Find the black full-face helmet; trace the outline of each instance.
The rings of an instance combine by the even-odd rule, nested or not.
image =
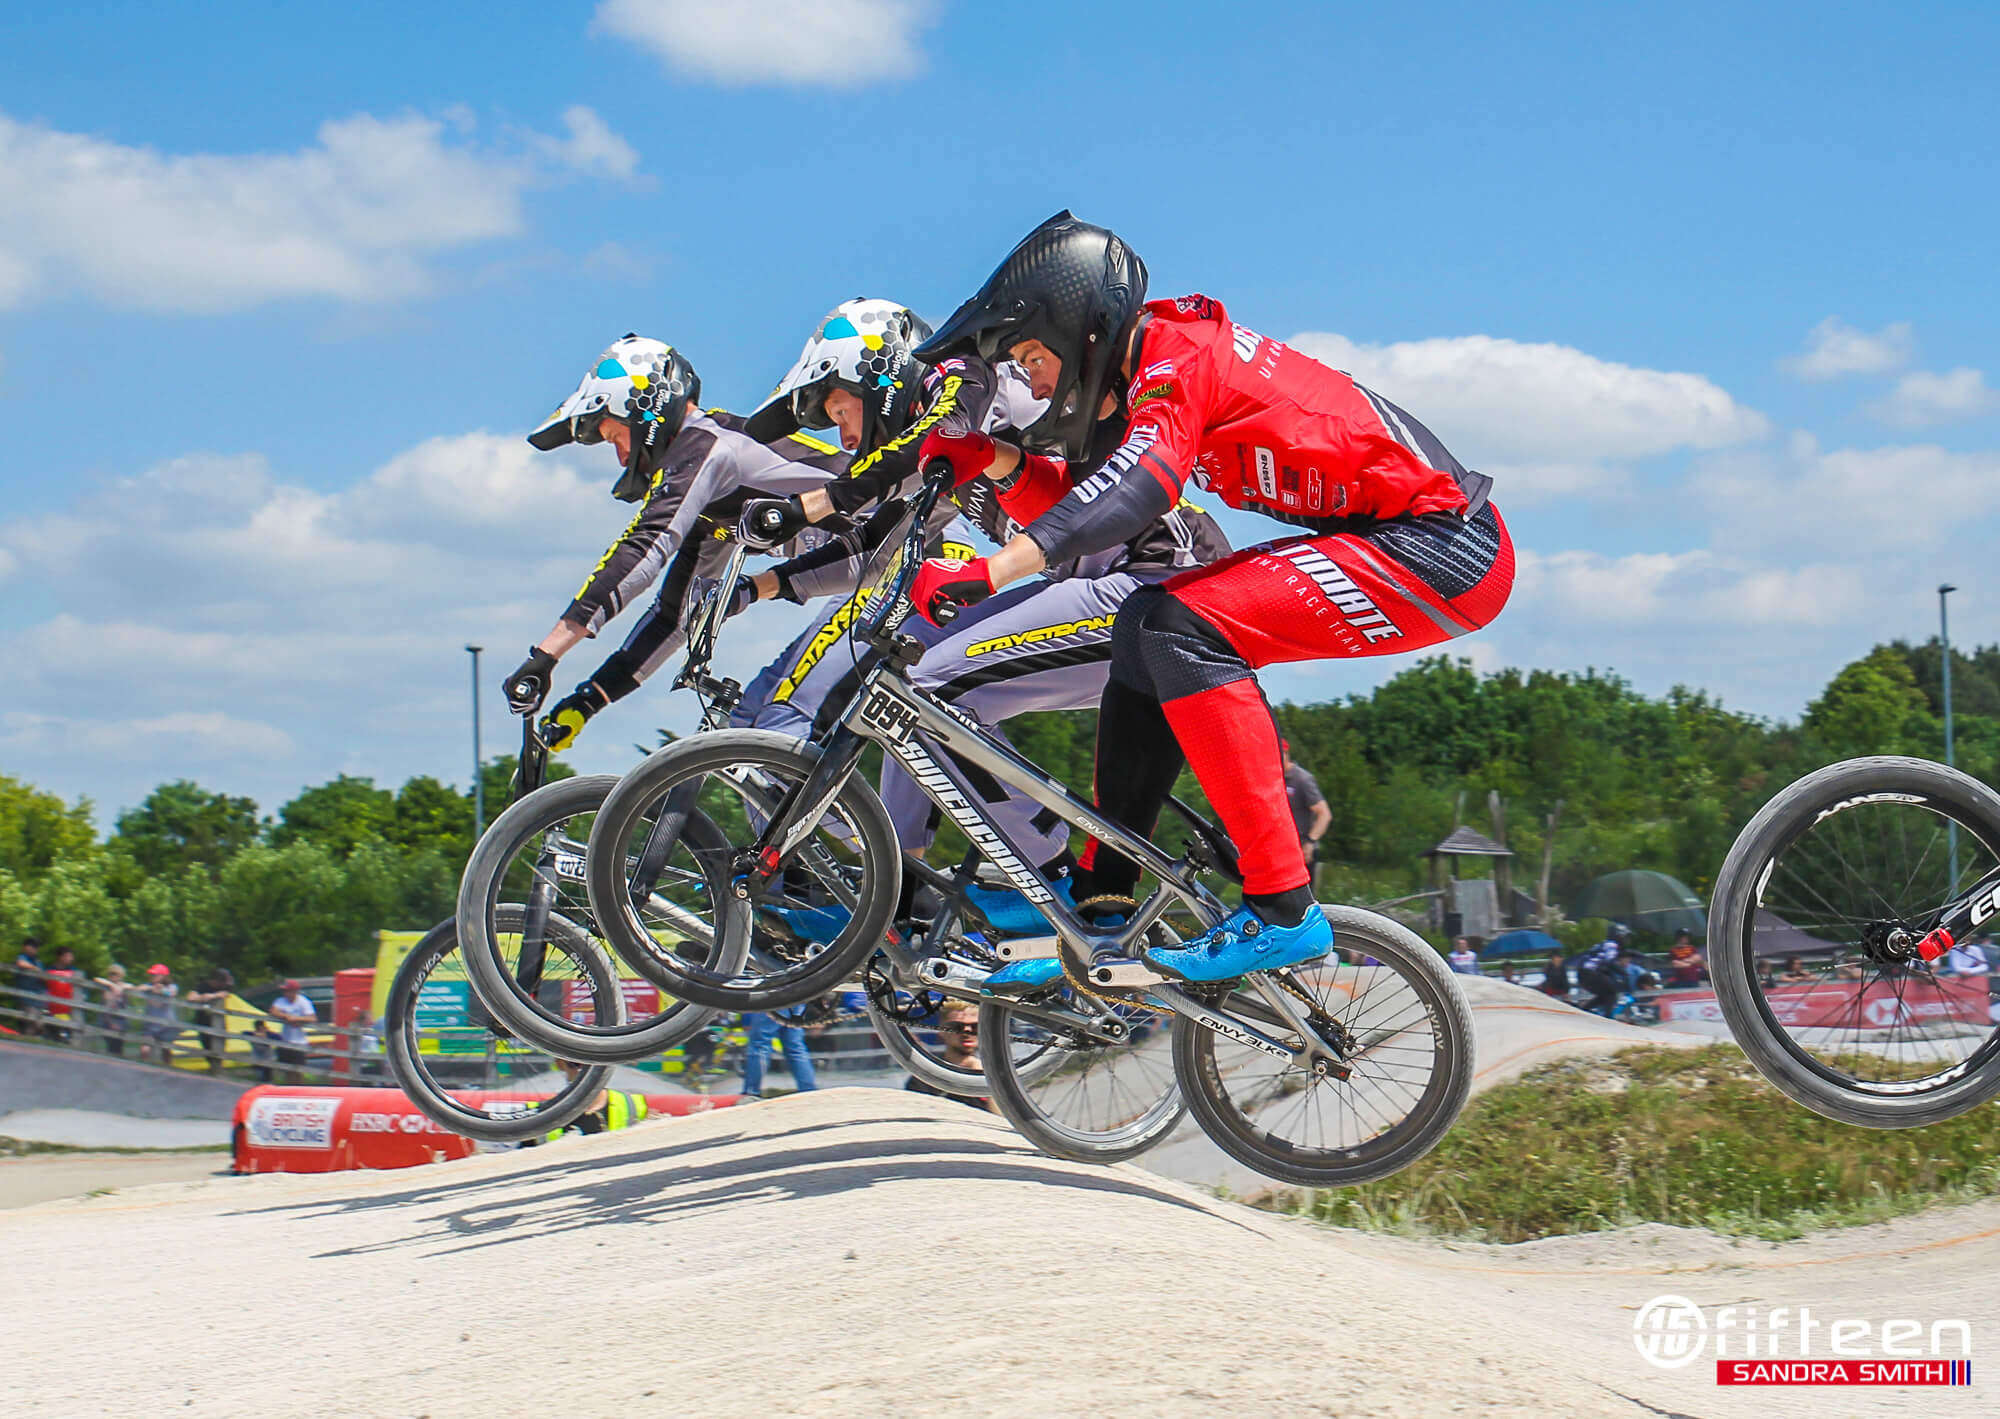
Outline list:
[[[893,441],[912,425],[926,367],[915,358],[915,347],[930,336],[930,327],[906,307],[887,300],[858,298],[843,302],[825,316],[806,343],[796,363],[748,420],[747,432],[766,443],[803,428],[826,428],[835,422],[826,411],[826,396],[837,387],[859,396],[863,410],[860,451],[865,454]]]
[[[1147,275],[1144,263],[1114,232],[1076,219],[1067,209],[1041,224],[1008,255],[976,295],[961,305],[930,340],[917,349],[917,358],[933,363],[952,354],[976,354],[990,362],[1007,359],[1011,346],[1037,339],[1060,359],[1063,371],[1046,410],[1024,433],[1032,440],[1059,445],[1070,457],[1081,458],[1090,447],[1103,396],[1113,387],[1121,357],[1119,338],[1146,301]]]
[[[668,446],[684,424],[691,401],[699,402],[701,380],[686,356],[666,343],[628,333],[600,355],[574,392],[528,438],[530,444],[544,452],[570,443],[591,444],[603,441],[598,422],[606,413],[625,422],[633,428],[629,457],[612,494],[622,502],[641,502],[665,459]]]

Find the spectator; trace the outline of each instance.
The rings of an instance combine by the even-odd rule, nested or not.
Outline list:
[[[272,1003],[271,1014],[281,1022],[280,1039],[277,1051],[278,1061],[284,1072],[283,1083],[302,1084],[308,1042],[307,1027],[317,1022],[316,1009],[304,995],[296,978],[283,981],[282,994]]]
[[[1690,931],[1684,929],[1678,932],[1669,954],[1665,985],[1671,989],[1695,988],[1708,979],[1709,974],[1705,959],[1693,944]]]
[[[723,1019],[719,1017],[706,1024],[680,1046],[683,1059],[683,1080],[705,1094],[708,1086],[706,1076],[715,1066],[718,1053],[726,1027]]]
[[[1516,983],[1516,968],[1511,960],[1501,962],[1500,973],[1500,978],[1503,982],[1512,984]]]
[[[357,1076],[379,1077],[383,1072],[382,1058],[384,1050],[381,1022],[364,1008],[356,1013],[349,1025],[349,1047],[353,1054]]]
[[[146,985],[133,988],[141,997],[144,1035],[140,1058],[164,1065],[171,1065],[172,1047],[182,1028],[179,1012],[179,985],[173,981],[171,968],[162,962],[148,968]]]
[[[98,1017],[98,1028],[104,1034],[107,1053],[122,1057],[125,1049],[125,1038],[129,1030],[128,1001],[131,989],[127,981],[125,967],[114,961],[108,966],[106,976],[93,978],[100,991],[101,1010]]]
[[[774,1013],[746,1013],[743,1017],[748,1036],[743,1066],[744,1092],[747,1096],[761,1098],[767,1057],[774,1037],[779,1041],[797,1092],[813,1091],[817,1088],[814,1066],[807,1050],[802,1022],[807,1008],[802,1003]]]
[[[1976,940],[1967,940],[1954,945],[1942,960],[1940,973],[1964,976],[1985,976],[1990,972],[1990,966],[1985,952]],[[49,992],[54,995],[54,986],[52,981]]]
[[[1619,958],[1623,954],[1622,929],[1614,924],[1606,938],[1579,959],[1575,973],[1577,986],[1590,993],[1591,999],[1587,1008],[1608,1018],[1614,1014],[1624,981],[1620,968]]]
[[[1559,998],[1567,997],[1572,986],[1564,955],[1556,951],[1550,955],[1546,964],[1540,988],[1543,993]]]
[[[276,1035],[268,1019],[258,1018],[251,1028],[250,1049],[254,1072],[259,1082],[267,1083],[271,1082],[273,1072],[271,1066]]]
[[[234,991],[235,982],[232,973],[218,966],[209,975],[201,989],[187,993],[184,1000],[191,1006],[190,1023],[197,1033],[200,1047],[208,1062],[208,1073],[215,1075],[223,1073],[227,1035],[227,1001]]]
[[[1479,975],[1478,953],[1469,946],[1468,938],[1459,935],[1454,942],[1454,948],[1449,954],[1448,959],[1453,972],[1468,975]]]
[[[979,1007],[969,1002],[948,999],[938,1012],[938,1026],[943,1062],[950,1067],[977,1072],[983,1068],[978,1055],[979,1039]],[[952,1093],[935,1087],[912,1076],[904,1085],[905,1090],[954,1100],[978,1108],[991,1109],[991,1102],[984,1098]]]
[[[1981,951],[1989,966],[1989,975],[1996,971],[2000,971],[2000,948],[1995,947],[1990,932],[1983,931],[1976,934],[1973,939],[1974,945]]]
[[[1288,739],[1280,739],[1284,784],[1309,875],[1316,870],[1319,843],[1331,821],[1331,812],[1313,775],[1292,760]]]
[[[46,973],[44,988],[47,998],[47,1033],[50,1038],[67,1043],[71,1037],[70,1027],[76,1016],[76,992],[83,973],[76,967],[73,949],[66,946],[57,949]]]
[[[18,1032],[26,1038],[40,1034],[45,998],[43,967],[38,938],[30,936],[23,939],[16,958],[13,986],[17,995],[10,1005],[18,1014]]]

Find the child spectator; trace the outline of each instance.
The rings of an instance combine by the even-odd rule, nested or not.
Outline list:
[[[148,968],[146,985],[133,988],[142,996],[141,1007],[144,1034],[140,1058],[164,1065],[171,1064],[172,1046],[182,1029],[179,1012],[179,985],[173,981],[171,968],[164,963],[157,963]]]
[[[97,1021],[98,1028],[104,1035],[107,1053],[122,1057],[125,1049],[125,1037],[129,1031],[128,1000],[131,989],[126,979],[126,971],[122,964],[114,962],[108,966],[106,976],[93,978],[93,983],[99,987],[101,1008]]]

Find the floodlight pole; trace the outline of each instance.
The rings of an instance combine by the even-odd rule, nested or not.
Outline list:
[[[475,842],[483,835],[484,823],[482,756],[480,730],[480,683],[479,658],[483,647],[476,645],[466,645],[471,658],[473,772],[473,791],[475,811]]]
[[[1951,682],[1951,653],[1948,630],[1947,596],[1958,588],[1950,584],[1940,584],[1938,590],[1940,605],[1940,631],[1944,746],[1946,766],[1955,765]],[[1955,821],[1948,821],[1950,890],[1955,893],[1958,887],[1958,857]]]

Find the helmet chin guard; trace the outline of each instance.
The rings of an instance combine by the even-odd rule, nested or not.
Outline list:
[[[624,421],[632,430],[630,453],[612,495],[621,501],[640,502],[663,463],[667,448],[684,424],[690,404],[699,400],[700,378],[684,354],[663,342],[628,333],[600,355],[574,392],[527,438],[531,445],[544,452],[570,443],[587,444],[601,442],[600,420],[607,415]]]
[[[1105,394],[1113,389],[1122,354],[1118,340],[1144,305],[1148,283],[1144,262],[1109,229],[1082,222],[1065,210],[1041,224],[1017,245],[974,296],[958,308],[933,337],[918,348],[917,358],[933,363],[953,354],[975,354],[992,363],[1009,358],[1010,349],[1028,340],[1039,341],[1061,360],[1061,374],[1045,411],[1024,433],[1031,439],[1058,445],[1070,458],[1082,458],[1091,445]]]

